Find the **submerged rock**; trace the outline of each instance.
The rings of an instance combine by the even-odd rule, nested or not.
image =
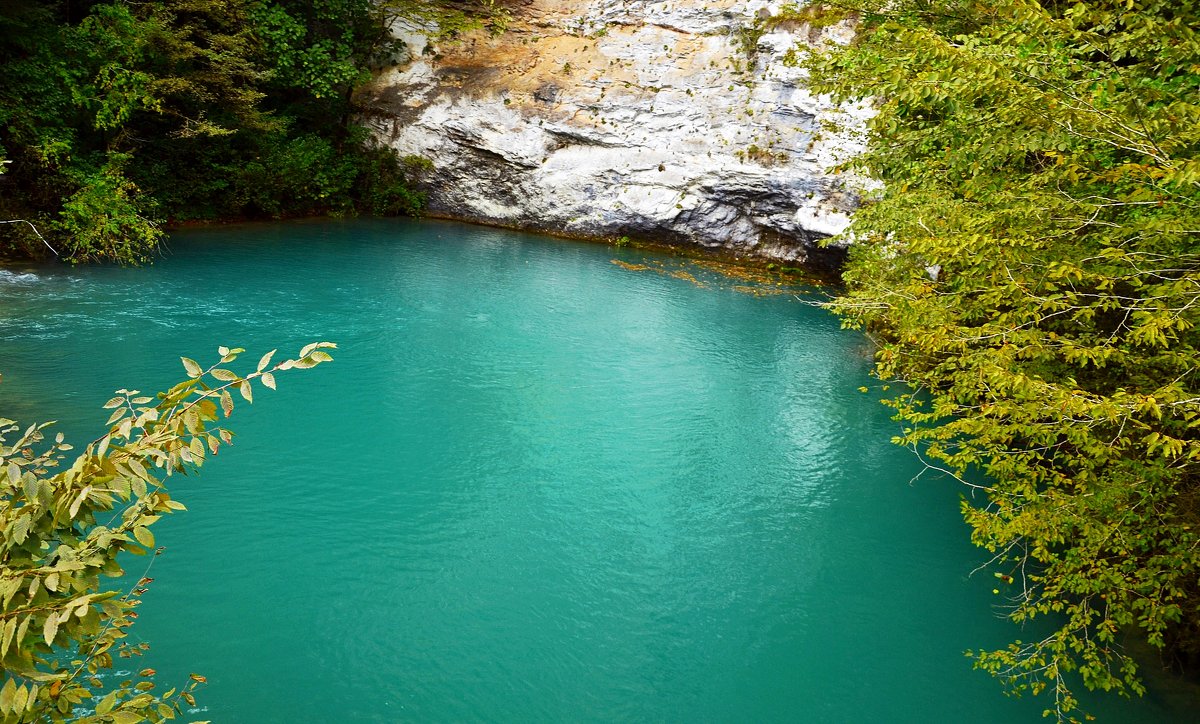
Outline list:
[[[686,0],[651,2],[632,0],[532,0],[516,8],[509,30],[497,38],[481,33],[433,47],[420,27],[394,28],[410,47],[408,62],[384,71],[360,98],[379,140],[404,154],[428,157],[435,169],[424,178],[432,214],[582,237],[615,238],[622,236],[698,244],[794,262],[833,263],[839,251],[816,248],[817,240],[844,230],[858,197],[829,167],[858,150],[853,134],[867,114],[865,107],[842,108],[805,91],[804,71],[784,64],[784,55],[799,43],[849,40],[851,30],[843,24],[815,30],[801,23],[760,23],[779,14],[781,3]],[[845,130],[828,132],[828,120]]]

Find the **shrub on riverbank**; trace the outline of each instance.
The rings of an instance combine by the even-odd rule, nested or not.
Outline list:
[[[147,261],[162,238],[160,221],[366,213],[418,213],[423,199],[411,189],[410,169],[388,149],[375,148],[356,119],[352,91],[370,76],[370,68],[387,62],[401,46],[387,30],[397,14],[415,14],[461,29],[472,14],[495,14],[491,1],[467,5],[356,0],[310,3],[288,0],[178,0],[87,2],[16,0],[0,5],[0,160],[7,161],[0,183],[0,218],[32,221],[72,260]],[[0,253],[17,248],[32,253],[45,248],[27,224],[0,226]]]

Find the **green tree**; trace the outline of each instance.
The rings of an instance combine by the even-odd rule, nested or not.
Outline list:
[[[446,18],[449,27],[462,28],[469,13],[437,3],[379,4],[365,0],[325,0],[313,3],[259,0],[54,1],[7,0],[0,5],[0,146],[10,163],[0,200],[0,219],[25,218],[47,232],[70,260],[139,263],[151,259],[162,239],[161,221],[356,213],[418,213],[424,199],[410,189],[412,171],[390,149],[376,146],[357,118],[353,91],[399,47],[387,28],[399,12]],[[0,227],[8,246],[31,253],[42,248],[40,239],[25,224]]]
[[[1200,21],[1190,4],[1156,0],[1065,2],[945,0],[865,0],[795,11],[815,25],[853,17],[860,31],[853,43],[804,56],[816,89],[846,100],[872,99],[878,112],[867,128],[868,151],[848,166],[883,182],[882,190],[867,191],[849,233],[854,242],[844,295],[833,305],[848,326],[866,329],[878,342],[876,374],[911,385],[888,401],[905,425],[897,441],[971,485],[961,507],[977,544],[994,554],[988,565],[1000,581],[997,590],[1014,622],[1042,621],[1048,633],[997,651],[975,652],[976,662],[1016,690],[1053,695],[1047,714],[1067,718],[1077,705],[1072,686],[1141,694],[1136,664],[1121,645],[1127,635],[1143,637],[1177,663],[1195,662],[1200,650],[1200,391],[1198,381],[1200,298]]]
[[[8,216],[34,216],[46,229],[54,231],[73,260],[111,259],[129,264],[147,260],[161,239],[155,200],[137,182],[135,173],[142,152],[157,141],[222,137],[238,130],[266,131],[273,122],[256,107],[262,95],[252,84],[261,73],[248,60],[255,46],[238,3],[219,0],[163,0],[151,3],[35,3],[18,0],[0,7],[0,69],[7,81],[0,89],[0,141],[12,160],[3,207]]]
[[[274,351],[263,356],[252,372],[242,375],[228,368],[245,350],[220,347],[220,360],[206,369],[191,359],[182,359],[188,379],[155,396],[142,396],[138,390],[120,390],[104,407],[112,410],[107,431],[69,461],[70,446],[59,433],[51,443],[44,440],[49,422],[22,429],[12,420],[0,419],[0,631],[0,722],[112,722],[119,724],[170,719],[194,702],[194,691],[205,678],[194,674],[183,685],[157,693],[153,669],[143,669],[132,678],[109,686],[99,675],[117,659],[139,656],[148,646],[126,642],[141,597],[153,580],[143,575],[125,590],[106,589],[101,578],[123,576],[119,555],[158,556],[152,527],[162,516],[185,508],[167,490],[166,481],[172,474],[193,472],[233,436],[217,422],[234,410],[234,393],[252,403],[254,382],[274,390],[278,371],[310,368],[332,359],[325,350],[336,346],[325,342],[307,345],[296,358],[272,363]],[[78,707],[95,711],[81,717],[75,712]]]

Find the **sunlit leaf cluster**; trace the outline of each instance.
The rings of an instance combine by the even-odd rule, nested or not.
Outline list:
[[[0,421],[0,722],[155,722],[174,718],[195,705],[194,690],[206,680],[197,674],[162,691],[147,667],[123,681],[113,671],[115,661],[141,656],[149,645],[128,638],[144,593],[153,585],[148,569],[162,551],[152,529],[163,516],[185,508],[166,489],[171,476],[193,472],[232,441],[232,433],[221,425],[240,399],[251,402],[255,384],[275,389],[275,374],[291,369],[307,369],[332,360],[327,350],[336,345],[324,342],[307,345],[296,358],[273,362],[274,351],[262,356],[253,371],[243,374],[229,368],[245,350],[221,347],[219,362],[207,367],[184,357],[187,379],[158,395],[144,395],[136,390],[120,390],[103,406],[111,411],[106,432],[76,454],[60,433],[48,440],[50,422],[23,428],[10,419]],[[119,667],[134,670],[130,662]]]

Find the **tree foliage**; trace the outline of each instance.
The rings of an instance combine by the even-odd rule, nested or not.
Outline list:
[[[144,573],[125,590],[106,590],[101,578],[124,576],[121,553],[152,558],[160,553],[151,527],[166,515],[185,508],[167,491],[166,480],[173,475],[191,473],[232,440],[232,433],[218,424],[234,410],[234,393],[252,403],[254,382],[274,390],[278,371],[310,368],[332,359],[325,350],[336,346],[325,342],[307,345],[296,358],[273,363],[274,350],[261,358],[253,371],[242,375],[228,368],[245,350],[220,347],[220,360],[206,369],[191,359],[182,359],[188,379],[153,397],[135,390],[120,390],[104,407],[111,410],[107,431],[71,461],[62,433],[46,443],[48,423],[22,429],[12,420],[0,419],[0,695],[0,722],[114,722],[118,724],[169,719],[195,703],[193,691],[205,678],[195,674],[183,685],[156,694],[153,669],[141,669],[137,676],[110,686],[102,675],[117,659],[140,656],[148,645],[126,641],[141,597],[153,580]]]
[[[141,159],[151,157],[162,140],[211,139],[243,132],[263,132],[272,126],[269,118],[257,107],[262,95],[252,84],[262,74],[253,65],[254,41],[233,4],[216,0],[164,0],[152,3],[36,3],[17,0],[0,8],[0,69],[7,81],[0,90],[0,140],[11,160],[3,205],[7,216],[32,216],[57,235],[75,260],[112,259],[129,264],[146,260],[161,240],[156,199],[142,187]]]
[[[70,1],[9,0],[0,4],[0,156],[10,162],[0,185],[0,219],[27,218],[51,234],[71,259],[138,263],[150,259],[163,238],[161,221],[356,213],[418,213],[424,199],[410,188],[410,171],[390,149],[375,146],[357,120],[352,91],[392,57],[401,45],[388,30],[400,13],[461,27],[467,18],[499,14],[489,3],[378,3],[371,0],[234,0]],[[40,250],[41,244],[26,225],[4,225],[0,246]]]
[[[984,472],[962,505],[975,542],[989,551],[1008,615],[1017,623],[1046,618],[1050,634],[975,655],[977,663],[1019,691],[1053,694],[1047,713],[1065,717],[1077,706],[1071,686],[1141,694],[1137,666],[1121,646],[1127,634],[1145,638],[1175,663],[1195,662],[1200,650],[1200,391],[1197,377],[1200,306],[1200,21],[1190,4],[1156,0],[1067,1],[869,0],[810,8],[805,19],[824,22],[853,15],[861,32],[850,46],[828,48],[805,59],[817,88],[847,100],[873,97],[878,113],[867,128],[868,150],[853,165],[885,185],[867,195],[850,231],[854,242],[845,295],[834,305],[848,326],[866,328],[879,341],[876,374],[912,384],[889,401],[905,425],[898,441],[961,478]]]

